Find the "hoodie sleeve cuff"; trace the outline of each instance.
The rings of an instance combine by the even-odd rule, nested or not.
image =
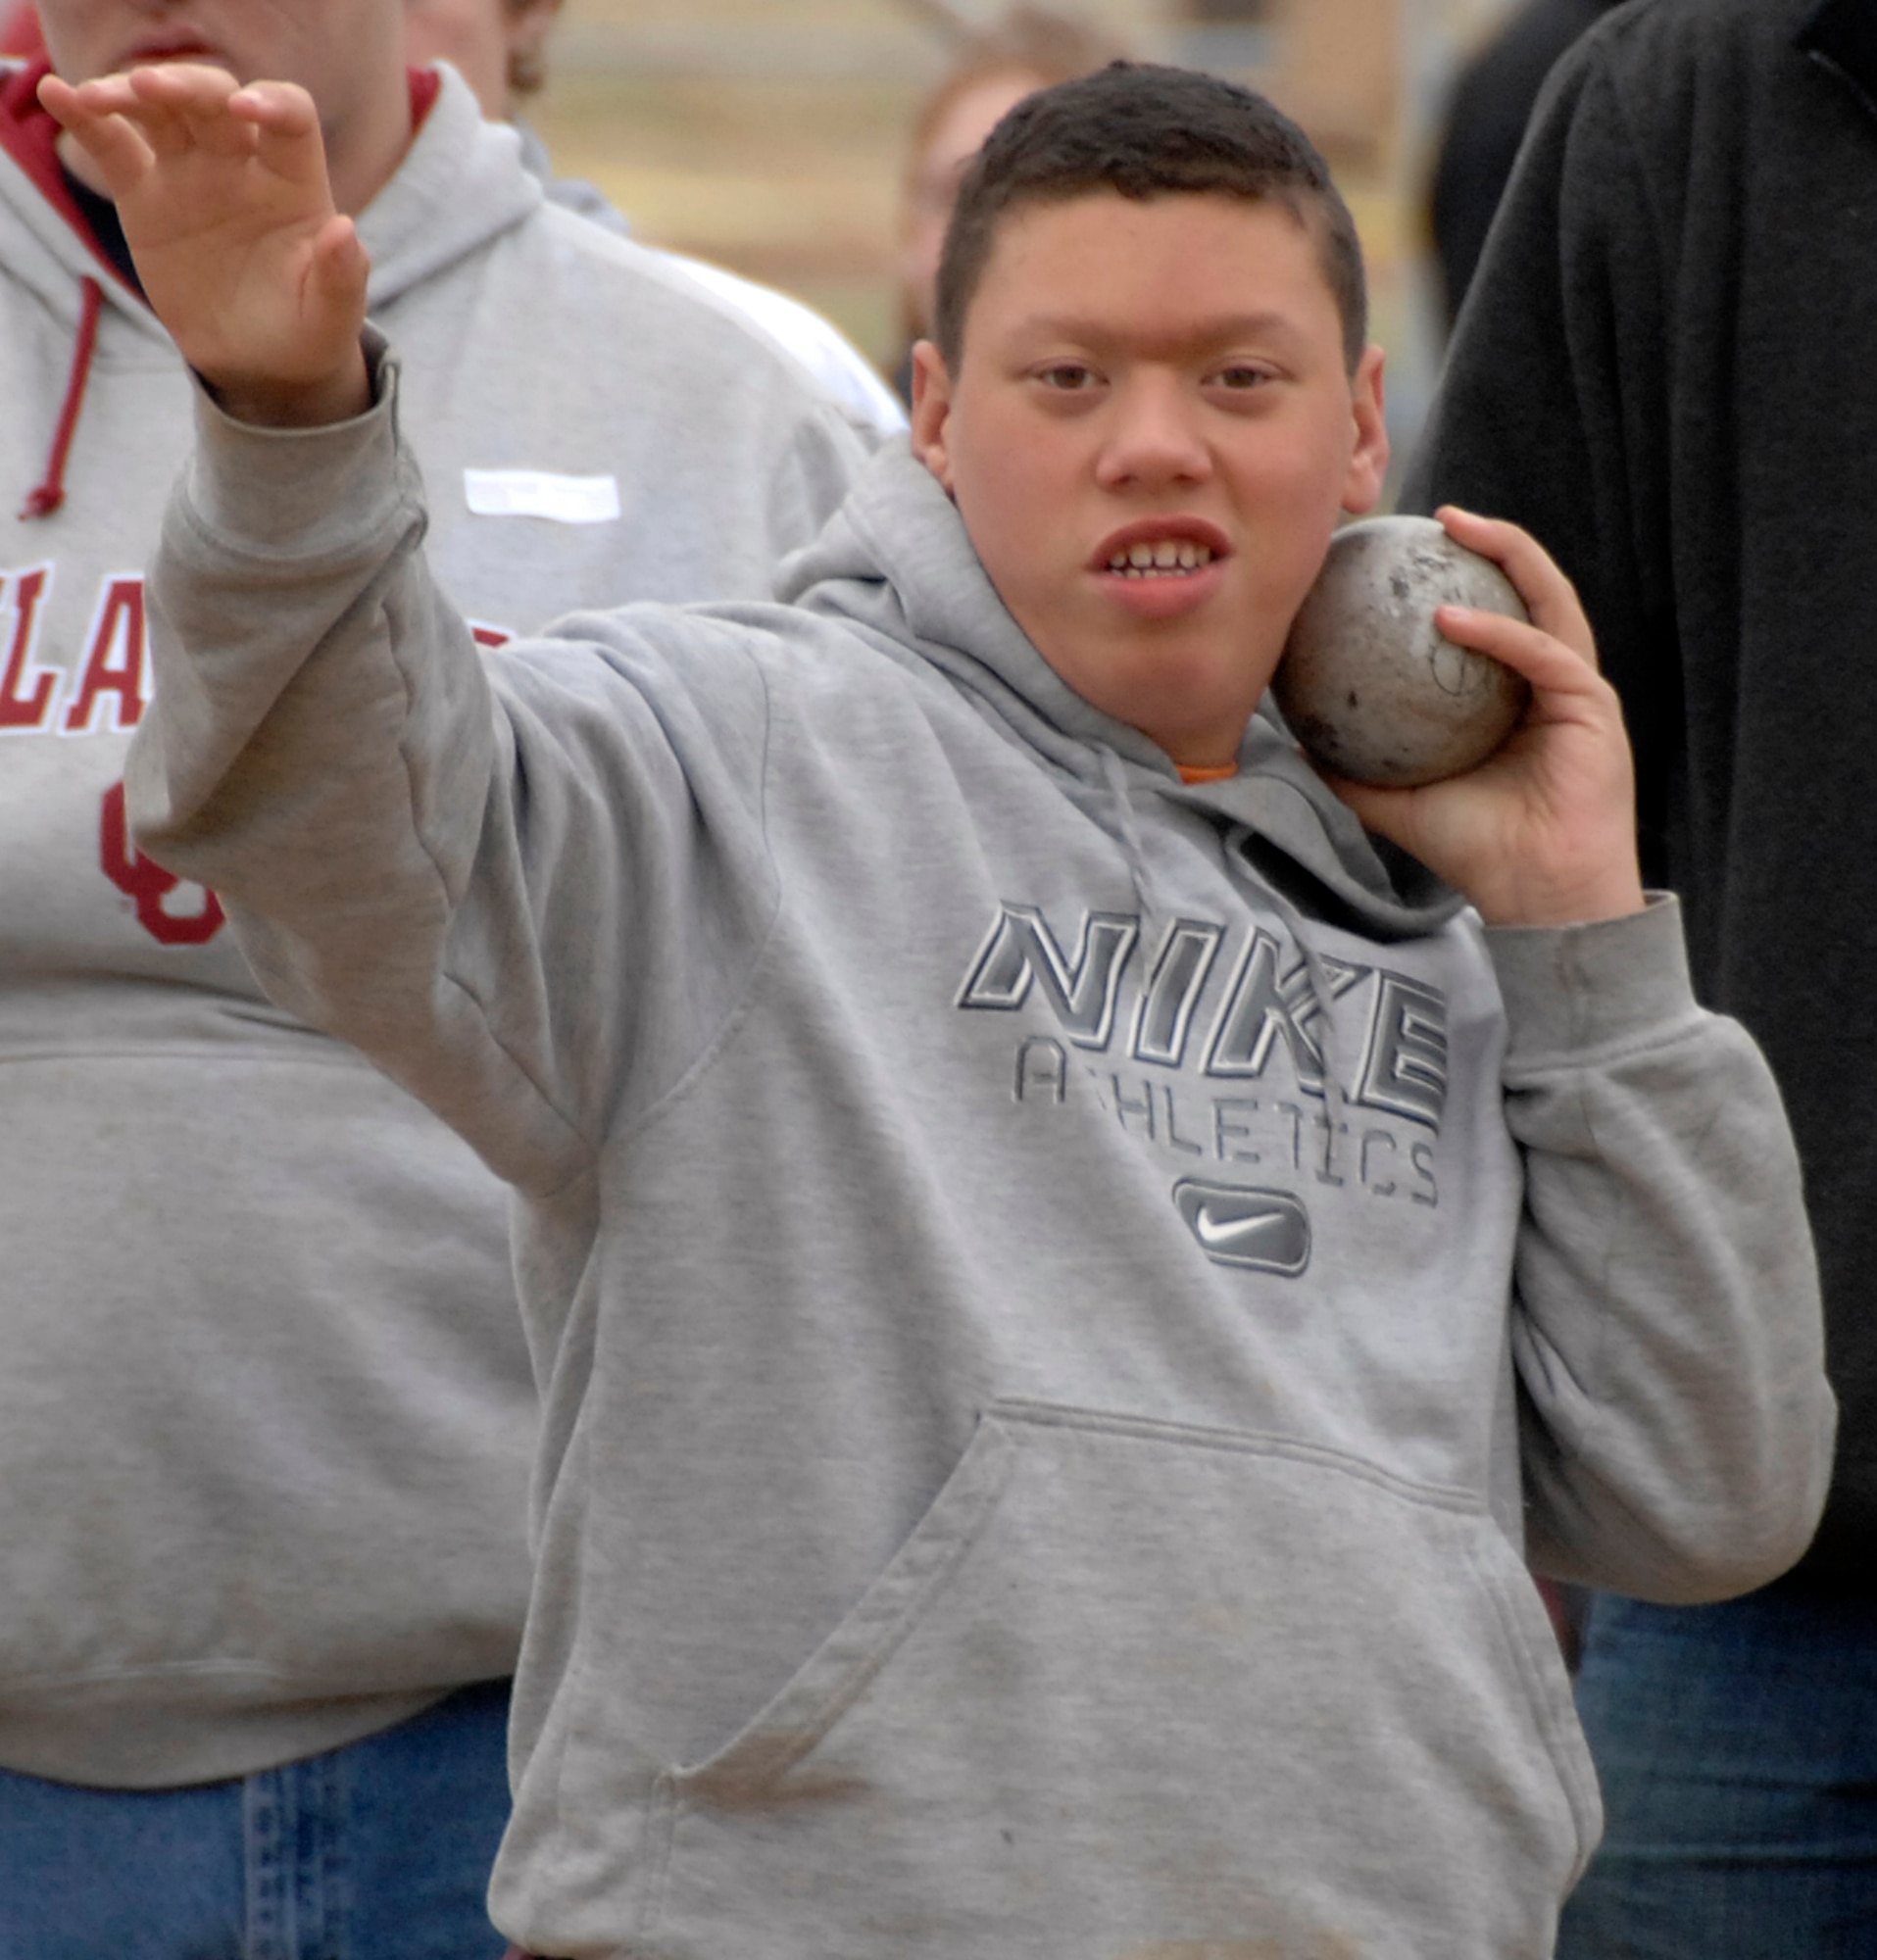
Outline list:
[[[1506,1005],[1509,1031],[1507,1073],[1580,1060],[1591,1053],[1672,1037],[1702,1015],[1691,986],[1679,901],[1671,894],[1652,893],[1645,910],[1613,920],[1561,928],[1488,927],[1485,936]]]
[[[382,334],[368,324],[362,339],[373,395],[372,407],[351,420],[310,428],[265,428],[237,421],[222,410],[196,376],[196,443],[186,495],[197,519],[214,534],[244,549],[293,561],[318,560],[354,544],[361,536],[380,534],[402,503],[397,417],[398,365]]]

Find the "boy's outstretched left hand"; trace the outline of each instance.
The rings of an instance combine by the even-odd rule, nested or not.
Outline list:
[[[1576,593],[1560,569],[1523,529],[1446,507],[1437,515],[1457,542],[1500,564],[1530,612],[1530,623],[1463,607],[1440,607],[1435,621],[1447,639],[1504,662],[1530,681],[1533,695],[1524,717],[1504,746],[1485,762],[1462,775],[1412,789],[1386,789],[1331,778],[1333,786],[1369,829],[1393,840],[1466,895],[1490,925],[1555,926],[1593,922],[1640,910],[1645,903],[1636,850],[1633,766],[1617,696],[1597,670],[1594,640]]]
[[[317,111],[308,93],[293,84],[261,82],[243,86],[218,68],[174,62],[100,77],[75,88],[49,74],[40,85],[40,99],[86,155],[117,207],[148,300],[186,359],[236,418],[265,424],[305,425],[343,419],[370,407],[370,387],[360,343],[369,262],[350,220],[334,212]]]

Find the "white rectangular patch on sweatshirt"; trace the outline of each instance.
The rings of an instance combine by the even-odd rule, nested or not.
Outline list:
[[[466,504],[472,514],[491,516],[531,516],[568,524],[590,524],[619,519],[620,500],[616,476],[571,476],[539,470],[465,468]]]

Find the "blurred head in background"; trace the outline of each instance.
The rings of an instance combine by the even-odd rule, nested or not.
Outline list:
[[[513,118],[526,97],[538,91],[545,78],[544,45],[564,0],[405,0],[406,45],[410,65],[422,68],[444,59],[460,72],[475,93],[486,118],[495,122]]]
[[[997,122],[1021,100],[1041,88],[1073,79],[1130,54],[1130,49],[1111,33],[1046,6],[1018,5],[958,42],[951,65],[926,99],[915,122],[909,150],[902,221],[900,274],[903,322],[908,343],[931,333],[934,289],[944,237],[963,171]]]

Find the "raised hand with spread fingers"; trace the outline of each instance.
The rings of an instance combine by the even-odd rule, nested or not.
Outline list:
[[[281,82],[238,83],[220,68],[172,62],[100,77],[74,87],[50,74],[40,84],[41,101],[87,155],[116,205],[151,307],[226,412],[245,422],[309,426],[344,419],[368,408],[371,390],[361,343],[369,262],[351,220],[335,211],[316,106],[304,88]]]

